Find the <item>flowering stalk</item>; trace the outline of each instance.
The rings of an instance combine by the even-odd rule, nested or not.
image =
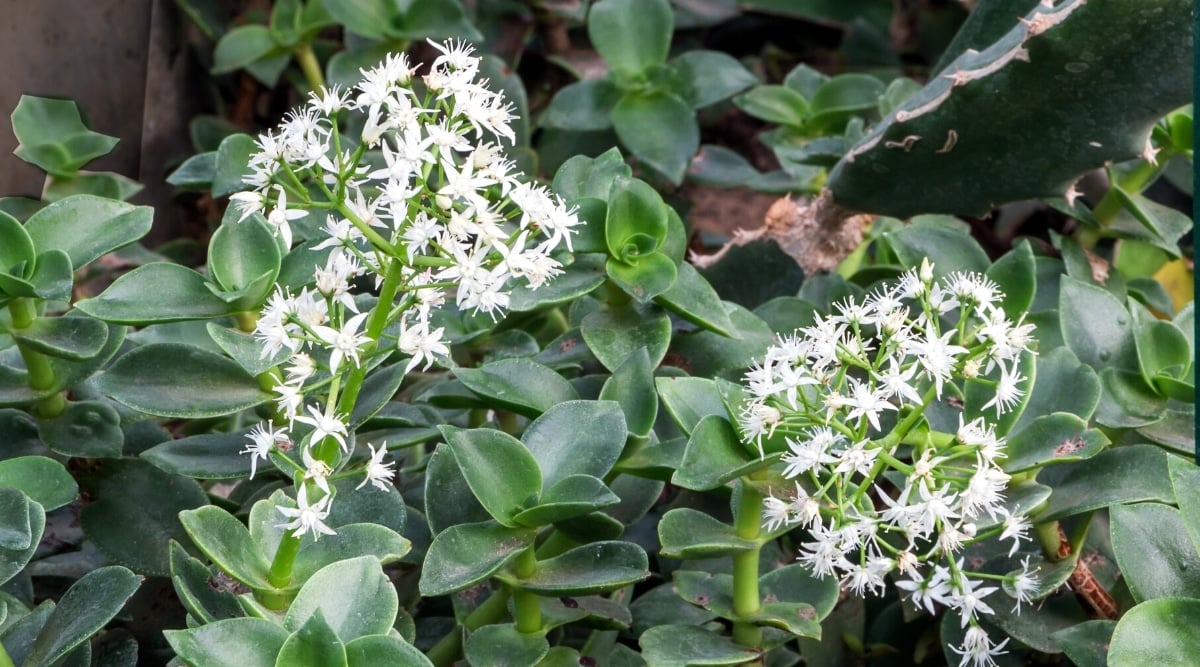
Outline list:
[[[784,450],[782,475],[793,487],[788,493],[766,497],[762,516],[769,531],[794,524],[808,530],[799,558],[818,576],[838,576],[843,588],[857,594],[882,593],[890,575],[913,603],[933,612],[936,603],[958,611],[968,634],[961,649],[962,665],[989,665],[1005,644],[993,645],[977,619],[993,610],[983,599],[999,589],[984,582],[1003,580],[1017,592],[1017,608],[1036,594],[1037,584],[1025,557],[1023,569],[1004,576],[969,570],[959,553],[967,546],[992,537],[1013,541],[1009,556],[1014,555],[1031,528],[1026,508],[1006,508],[1003,494],[1011,478],[998,465],[1005,457],[1003,440],[987,420],[988,409],[998,417],[1018,406],[1029,387],[1017,368],[1022,355],[1031,352],[1033,326],[1011,321],[999,307],[999,288],[983,275],[957,273],[937,282],[927,260],[920,269],[905,273],[897,286],[876,291],[863,300],[836,304],[836,313],[782,339],[746,377],[748,397],[739,419],[742,434],[762,452],[767,446]],[[976,409],[980,415],[968,421],[961,414],[955,433],[940,432],[925,416],[927,408],[947,394],[965,396],[968,383],[992,389],[991,399]]]
[[[555,253],[569,242],[578,218],[544,188],[522,182],[494,139],[513,141],[511,106],[478,79],[479,63],[468,44],[433,44],[441,52],[419,85],[404,55],[392,55],[377,67],[363,71],[363,80],[351,91],[321,87],[317,60],[303,45],[295,54],[314,88],[307,106],[292,112],[278,130],[261,135],[245,181],[255,189],[231,196],[243,219],[261,213],[284,247],[294,245],[293,225],[319,216],[325,219],[312,250],[330,250],[323,266],[316,266],[311,284],[294,291],[278,288],[253,325],[265,357],[286,354],[285,372],[261,377],[276,395],[276,418],[253,429],[245,453],[252,455],[252,477],[257,461],[273,460],[297,481],[296,507],[279,507],[289,533],[272,563],[272,584],[285,586],[302,536],[334,533],[325,523],[335,493],[328,480],[343,476],[357,445],[350,420],[369,370],[381,359],[397,351],[409,358],[404,372],[428,367],[450,352],[443,330],[434,326],[433,314],[451,298],[458,309],[500,316],[507,307],[509,290],[519,282],[535,289],[562,271]],[[394,474],[385,444],[371,445],[362,483],[387,489]],[[377,299],[355,298],[352,280],[371,275],[379,291]],[[360,136],[344,135],[342,121],[352,114],[361,117]]]

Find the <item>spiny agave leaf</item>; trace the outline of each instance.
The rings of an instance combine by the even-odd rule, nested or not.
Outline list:
[[[1002,202],[1039,197],[1062,197],[1081,175],[1106,163],[1128,160],[1144,153],[1153,125],[1166,114],[1192,100],[1191,4],[1185,0],[1111,0],[1104,2],[1065,0],[1048,7],[1043,2],[983,51],[964,50],[942,73],[888,116],[836,165],[827,183],[837,203],[847,208],[901,217],[930,212],[981,214]]]

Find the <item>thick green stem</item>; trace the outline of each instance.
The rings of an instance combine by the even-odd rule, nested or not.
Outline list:
[[[48,357],[18,342],[17,347],[26,367],[30,387],[36,391],[47,390],[55,385],[56,378]],[[36,303],[30,299],[18,298],[8,303],[14,330],[21,330],[30,327],[37,318]],[[34,411],[39,417],[52,418],[64,413],[68,403],[59,391],[36,402]]]
[[[1062,560],[1064,556],[1060,554],[1060,549],[1061,539],[1059,521],[1049,521],[1033,524],[1033,533],[1044,554],[1049,560],[1054,561]]]
[[[301,539],[295,536],[291,531],[286,531],[283,536],[277,550],[268,574],[268,581],[277,588],[283,588],[291,583],[293,566],[301,544]]]
[[[752,549],[733,554],[733,611],[738,618],[748,617],[758,612],[761,605],[759,589],[759,560],[761,545]],[[740,498],[735,523],[735,530],[739,538],[757,541],[760,536],[764,499],[762,493],[744,478],[740,485]],[[751,622],[735,620],[732,634],[735,642],[754,648],[762,648],[762,628]]]
[[[1139,193],[1149,185],[1160,173],[1170,156],[1160,156],[1158,165],[1146,161],[1140,163],[1106,193],[1093,211],[1094,218],[1103,226],[1107,226],[1124,206],[1115,191],[1115,186],[1119,185],[1125,192]]]
[[[390,307],[398,292],[402,277],[402,265],[398,259],[389,259],[380,291],[379,300],[367,320],[365,335],[371,341],[364,352],[367,357],[378,348],[382,333],[387,325]],[[352,412],[367,372],[366,364],[356,368],[349,374],[338,404],[338,413],[347,414]]]
[[[469,630],[474,630],[480,627],[494,623],[501,619],[505,613],[510,595],[506,588],[493,592],[489,598],[482,603],[463,620],[462,626]],[[462,633],[457,628],[445,636],[426,653],[426,657],[437,667],[448,667],[462,655]]]
[[[539,596],[535,593],[514,587],[512,593],[514,605],[515,626],[518,631],[524,633],[531,633],[540,632],[543,628],[543,623]],[[537,566],[537,560],[534,547],[530,546],[518,556],[514,564],[514,574],[521,579],[528,579],[536,574]]]
[[[321,89],[326,85],[320,64],[309,42],[303,42],[296,50],[294,55],[311,89],[316,91]]]

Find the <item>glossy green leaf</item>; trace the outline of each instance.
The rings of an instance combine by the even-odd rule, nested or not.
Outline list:
[[[667,64],[672,73],[670,81],[671,90],[694,109],[705,107],[736,94],[758,82],[757,77],[730,55],[722,52],[702,49],[690,49],[671,59]]]
[[[573,475],[588,475],[599,478],[606,476],[621,454],[626,438],[627,429],[620,406],[610,401],[568,401],[555,406],[528,425],[521,439],[540,469],[544,487],[548,488]]]
[[[1132,232],[1135,237],[1144,239],[1166,252],[1173,257],[1179,257],[1179,242],[1181,237],[1192,229],[1192,222],[1189,216],[1174,208],[1158,203],[1142,195],[1128,192],[1118,185],[1110,189],[1114,196],[1120,201],[1132,218],[1144,228],[1144,232],[1135,229],[1135,225],[1124,225],[1120,219],[1114,226],[1128,232]]]
[[[733,527],[716,519],[704,512],[689,508],[677,508],[667,512],[658,523],[658,533],[661,546],[660,555],[667,558],[690,559],[699,559],[730,555],[752,549],[758,546],[757,542],[739,537]]]
[[[538,504],[515,515],[513,520],[519,525],[534,528],[590,513],[619,503],[620,499],[598,478],[588,475],[579,474],[566,477],[546,490]]]
[[[73,268],[69,257],[63,250],[51,249],[38,255],[34,272],[29,278],[29,283],[33,285],[36,296],[42,299],[64,301],[71,301],[74,282]]]
[[[114,565],[102,567],[89,572],[76,581],[60,600],[43,627],[24,664],[30,666],[50,666],[102,628],[119,612],[126,602],[139,588],[143,578],[123,567]]]
[[[622,144],[642,162],[675,184],[681,183],[689,162],[699,149],[700,135],[694,112],[686,102],[673,94],[662,91],[641,93],[626,93],[612,110],[611,117],[614,129]]]
[[[394,622],[398,609],[398,600],[396,589],[382,571],[380,561],[373,556],[368,555],[332,563],[311,576],[304,585],[289,608],[284,621],[285,629],[297,631],[316,615],[321,615],[343,643],[368,635],[386,634]]]
[[[1200,621],[1200,600],[1181,597],[1169,597],[1142,603],[1129,610],[1117,623],[1112,636],[1107,657],[1110,667],[1140,667],[1146,665],[1176,665],[1189,664],[1200,651],[1200,638],[1195,631],[1196,624]]]
[[[817,577],[805,564],[793,563],[770,571],[760,577],[760,593],[765,599],[769,597],[781,601],[793,603],[804,603],[811,606],[816,613],[815,620],[819,621],[831,614],[840,599],[840,589],[836,580],[831,577]]]
[[[1015,321],[1031,309],[1037,285],[1036,264],[1029,240],[1023,239],[988,268],[985,275],[999,285],[1002,298],[1001,307],[1009,318]]]
[[[169,543],[172,539],[187,545],[188,538],[178,518],[180,512],[208,504],[208,496],[194,480],[162,472],[147,462],[134,459],[108,459],[95,475],[91,491],[95,500],[81,509],[80,520],[84,532],[107,557],[141,574],[167,577],[169,573]]]
[[[1008,456],[1001,466],[1006,472],[1013,473],[1041,467],[1047,464],[1081,460],[1092,457],[1109,444],[1109,439],[1099,431],[1089,428],[1085,420],[1068,413],[1054,413],[1036,419],[1026,427],[1008,438],[1006,450]]]
[[[879,79],[867,74],[851,73],[836,76],[820,85],[809,101],[811,110],[811,116],[805,130],[812,132],[840,131],[846,120],[853,115],[876,111],[880,97],[884,96],[885,86]]]
[[[241,617],[243,611],[230,587],[213,586],[213,572],[200,560],[192,557],[176,542],[170,542],[169,552],[171,580],[176,594],[189,615],[205,624],[211,623],[224,619]]]
[[[440,429],[474,495],[497,521],[508,527],[516,527],[515,514],[537,502],[542,491],[543,481],[537,460],[521,442],[504,432],[491,429],[461,429],[444,424]]]
[[[271,396],[261,389],[256,380],[229,359],[191,346],[171,343],[143,345],[122,356],[97,380],[100,391],[129,407],[157,416],[187,418],[211,417],[234,413],[270,400]],[[178,382],[181,376],[189,379],[185,385]]]
[[[205,278],[193,270],[176,264],[156,262],[141,267],[120,277],[100,295],[77,302],[76,307],[95,318],[107,322],[142,326],[159,323],[209,319],[230,315],[236,312],[236,308],[215,295],[206,285]]]
[[[573,130],[604,130],[611,127],[610,113],[621,97],[621,92],[609,79],[591,79],[579,81],[568,85],[557,92],[540,118],[540,124],[545,127]]]
[[[742,476],[771,465],[779,457],[773,454],[763,459],[750,453],[726,418],[718,415],[710,415],[701,419],[692,432],[680,466],[671,479],[674,485],[698,491],[712,490]]]
[[[46,358],[53,375],[53,383],[42,389],[31,389],[28,374],[23,370],[19,371],[0,364],[0,405],[24,405],[60,392],[89,378],[106,363],[121,345],[124,340],[124,329],[111,324],[108,328],[108,337],[104,347],[99,354],[86,360],[75,361],[51,357]]]
[[[76,103],[72,101],[22,95],[11,115],[13,132],[19,143],[14,152],[21,159],[31,163],[54,175],[68,176],[92,160],[108,153],[115,147],[119,140],[90,130],[83,123]]]
[[[432,667],[432,663],[414,646],[392,635],[374,635],[360,638],[347,643],[345,648],[349,667],[375,667],[381,665],[394,665],[408,667]]]
[[[701,420],[705,417],[711,415],[727,417],[727,412],[715,383],[711,379],[699,377],[660,377],[655,379],[656,387],[663,404],[679,428],[686,434],[690,435]]]
[[[687,172],[688,180],[697,184],[718,187],[734,187],[746,184],[756,178],[760,177],[758,170],[742,155],[726,147],[710,144],[701,144],[699,151],[690,164]]]
[[[134,242],[149,232],[153,217],[153,208],[146,206],[137,206],[123,202],[89,195],[75,195],[55,202],[41,209],[26,222],[25,229],[40,252],[55,249],[66,253],[75,269],[79,269],[91,263],[102,255]]]
[[[587,25],[588,36],[593,46],[611,68],[630,74],[640,74],[651,66],[665,62],[673,30],[673,14],[668,0],[603,0],[593,4],[588,16]]]
[[[82,360],[97,356],[107,340],[108,328],[101,322],[87,317],[42,317],[37,319],[27,328],[10,330],[10,335],[25,347],[52,356],[74,360]]]
[[[0,211],[0,272],[12,273],[15,267],[23,264],[27,265],[33,262],[37,253],[33,242],[23,225],[7,213]],[[23,277],[25,272],[18,270],[15,277]]]
[[[439,533],[451,526],[462,523],[476,523],[488,520],[491,516],[474,495],[448,445],[439,443],[429,458],[426,466],[424,496],[427,520],[433,534]]]
[[[619,177],[630,178],[633,170],[624,160],[619,150],[614,147],[594,158],[583,155],[576,155],[564,162],[555,175],[551,189],[566,200],[571,201],[581,198],[591,198],[603,202],[607,202],[615,180]]]
[[[337,534],[305,543],[297,556],[293,569],[293,581],[305,582],[320,570],[334,564],[352,559],[369,556],[384,564],[395,563],[411,551],[411,542],[392,529],[374,522],[337,525]]]
[[[539,415],[560,402],[574,400],[579,397],[567,380],[550,369],[529,359],[513,358],[492,362],[477,368],[459,368],[455,370],[456,377],[469,389],[492,405],[531,417]]]
[[[124,436],[121,427],[121,418],[117,410],[107,403],[100,401],[80,401],[70,403],[63,413],[53,418],[39,421],[39,430],[42,439],[51,450],[63,455],[93,458],[117,458],[123,454]]]
[[[17,489],[0,486],[0,507],[4,508],[3,518],[0,518],[0,583],[7,582],[23,570],[38,548],[45,528],[46,516],[42,506]]]
[[[1049,467],[1038,472],[1038,481],[1051,487],[1053,491],[1044,510],[1035,517],[1038,522],[1048,521],[1101,508],[1118,503],[1129,503],[1146,501],[1175,502],[1167,469],[1167,455],[1160,449],[1151,445],[1133,445],[1108,449],[1089,459],[1075,463]]]
[[[1188,534],[1191,539],[1196,551],[1200,554],[1200,467],[1195,466],[1192,462],[1175,457],[1169,457],[1168,466],[1174,492],[1177,498],[1178,506]]]
[[[1150,502],[1126,505],[1116,505],[1110,508],[1112,546],[1123,577],[1137,603],[1152,599],[1181,595],[1200,599],[1200,555],[1188,534],[1185,521],[1178,509]]]
[[[319,608],[306,617],[306,621],[289,636],[280,649],[275,662],[277,667],[339,667],[347,665],[347,657],[345,647],[335,630],[324,618]]]
[[[550,282],[535,289],[519,284],[513,287],[510,293],[510,310],[517,312],[525,312],[552,305],[566,304],[592,292],[605,281],[605,255],[597,253],[588,253],[575,256],[575,261],[564,267],[563,273]],[[575,239],[576,251],[580,248],[579,240]]]
[[[1162,419],[1167,405],[1167,398],[1160,395],[1152,388],[1146,385],[1138,372],[1107,367],[1100,372],[1100,379],[1102,390],[1099,402],[1092,419],[1101,425],[1116,428],[1137,428],[1149,425]]]
[[[682,357],[689,367],[689,372],[697,376],[740,380],[745,370],[759,360],[763,352],[776,341],[776,335],[764,321],[750,311],[735,303],[723,302],[723,307],[731,324],[733,336],[727,337],[708,331],[695,331],[677,337],[673,349]]]
[[[541,595],[556,596],[588,595],[608,592],[643,580],[650,576],[647,555],[641,547],[631,542],[621,541],[601,541],[579,546],[551,559],[539,561],[536,574],[529,578],[511,581],[512,584]]]
[[[402,20],[392,22],[394,28],[389,31],[389,36],[411,40],[422,39],[458,39],[481,43],[483,37],[468,18],[464,8],[459,0],[411,0],[404,10]],[[326,7],[334,3],[327,2]]]
[[[629,252],[626,246],[639,236],[649,237],[650,242],[637,250],[642,253],[650,253],[663,242],[667,233],[667,209],[660,195],[644,181],[617,174],[612,181],[612,192],[607,196],[608,202],[605,225],[606,241],[610,255],[615,258],[626,258]]]
[[[275,667],[276,658],[288,637],[288,632],[276,623],[258,618],[235,618],[220,620],[191,629],[163,631],[166,639],[178,656],[189,663],[214,667]]]
[[[239,133],[227,136],[221,142],[218,148],[212,186],[212,196],[221,197],[246,189],[247,185],[242,179],[248,172],[249,158],[258,151],[258,147],[253,138],[248,135]]]
[[[269,356],[262,356],[263,348],[261,343],[254,338],[252,334],[242,332],[215,322],[207,322],[206,328],[213,342],[248,373],[252,375],[258,375],[270,369],[283,363],[287,358],[288,349],[284,348]]]
[[[78,495],[78,487],[74,479],[68,472],[62,463],[43,456],[20,456],[0,461],[0,488],[14,488],[24,493],[31,500],[39,504],[48,512],[69,504]]]
[[[471,665],[479,667],[500,667],[510,665],[537,665],[549,651],[549,645],[544,633],[524,633],[517,630],[514,624],[507,623],[483,626],[471,634],[467,639],[465,646],[465,655]]]
[[[809,114],[809,102],[802,94],[791,88],[781,85],[759,85],[735,99],[737,106],[748,114],[766,122],[797,127],[803,126]]]
[[[534,530],[508,528],[491,521],[481,523],[461,524],[450,527],[436,535],[428,550],[419,583],[420,593],[427,597],[447,594],[476,584],[488,578],[513,559],[521,552],[533,544]]]
[[[191,156],[166,177],[166,182],[176,187],[192,189],[208,189],[214,179],[217,155],[215,151],[208,151]]]
[[[676,280],[677,268],[674,262],[660,251],[642,255],[630,254],[628,262],[610,258],[606,264],[607,275],[615,284],[639,302],[643,304],[669,290]]]
[[[249,476],[251,469],[251,457],[241,453],[249,443],[244,433],[207,433],[166,441],[143,452],[140,456],[166,472],[199,479],[237,479]]]
[[[1112,635],[1117,622],[1107,620],[1092,620],[1055,632],[1051,637],[1073,663],[1082,667],[1103,667],[1108,664],[1107,657]]]
[[[1133,335],[1140,373],[1149,386],[1154,387],[1156,376],[1161,373],[1180,373],[1192,363],[1193,357],[1191,346],[1185,336],[1172,322],[1157,319],[1139,303],[1129,298],[1128,304],[1133,324]]]
[[[1071,413],[1082,419],[1090,419],[1100,399],[1101,388],[1100,380],[1095,371],[1079,362],[1078,358],[1067,347],[1060,347],[1049,351],[1038,353],[1036,369],[1036,381],[1029,395],[1026,405],[1012,431],[1016,433],[1030,424],[1036,419],[1057,412]]]
[[[956,271],[984,273],[990,265],[987,255],[979,245],[969,234],[940,225],[928,224],[911,224],[882,235],[904,266],[919,266],[926,257],[933,264],[935,277],[940,278]]]
[[[225,33],[217,43],[213,56],[213,74],[221,74],[243,68],[252,63],[274,53],[277,47],[268,27],[260,25],[242,25],[234,28]]]
[[[649,628],[639,639],[643,657],[652,667],[685,667],[739,665],[756,659],[762,654],[759,650],[739,645],[728,638],[714,633],[701,627],[689,625],[661,625]]]
[[[669,289],[656,298],[656,302],[682,318],[691,322],[702,328],[730,338],[736,337],[734,325],[716,292],[694,267],[687,263],[679,264],[676,279]]]
[[[274,235],[256,216],[241,222],[236,221],[236,207],[229,207],[234,213],[226,215],[222,224],[213,235],[209,245],[208,262],[209,271],[220,285],[227,290],[240,290],[249,286],[262,275],[269,275],[271,283],[280,271],[281,257]]]
[[[664,357],[671,340],[671,324],[669,315],[653,306],[641,308],[627,306],[599,310],[586,316],[581,325],[581,332],[585,341],[600,362],[611,371],[619,368],[629,357],[640,349],[645,348],[648,352],[651,365],[657,366]]]
[[[617,402],[623,412],[625,423],[630,433],[642,437],[648,436],[658,415],[658,398],[654,383],[653,368],[650,364],[648,353],[643,349],[630,355],[605,383],[598,398]]]
[[[260,590],[270,590],[274,588],[269,582],[267,576],[270,564],[262,552],[252,539],[249,530],[243,524],[224,509],[209,505],[179,513],[179,520],[195,544],[214,564],[231,577],[250,588]]]
[[[1060,324],[1065,343],[1076,355],[1080,361],[1095,368],[1114,368],[1137,370],[1137,359],[1129,313],[1118,299],[1106,290],[1064,275],[1060,286]]]

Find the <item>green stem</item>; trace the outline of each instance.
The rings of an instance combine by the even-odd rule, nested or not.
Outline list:
[[[485,625],[493,624],[502,618],[507,609],[507,604],[510,594],[506,588],[493,592],[489,598],[482,603],[463,620],[462,626],[469,630],[474,630]],[[448,667],[462,655],[462,632],[456,628],[445,636],[426,653],[426,657],[437,667]]]
[[[745,618],[758,612],[761,605],[759,589],[759,566],[761,544],[755,548],[733,554],[733,611],[737,618]],[[740,498],[735,523],[736,535],[743,539],[757,541],[760,536],[764,499],[762,493],[744,477],[740,484]],[[754,648],[762,648],[762,628],[752,622],[734,620],[732,633],[734,641],[742,645]],[[754,475],[761,477],[761,472]]]
[[[291,583],[293,566],[301,544],[301,539],[297,537],[290,531],[285,531],[277,550],[268,574],[268,581],[277,588],[283,588]]]
[[[540,632],[543,627],[539,596],[535,593],[514,586],[512,591],[516,629],[522,633],[533,633]],[[537,568],[537,560],[534,547],[530,546],[519,555],[514,564],[514,574],[521,579],[528,579],[536,574]]]
[[[41,353],[29,348],[25,344],[18,342],[17,347],[26,367],[30,387],[36,391],[43,391],[55,386],[56,377],[48,358]],[[30,327],[38,317],[35,301],[24,298],[17,298],[8,303],[14,330],[18,331]],[[60,391],[38,400],[33,411],[40,417],[53,418],[63,413],[68,405]]]
[[[2,644],[0,644],[0,667],[15,667],[14,663]]]
[[[1058,521],[1047,521],[1049,522],[1034,523],[1033,527],[1033,531],[1035,538],[1041,547],[1044,555],[1051,561],[1057,561],[1062,559],[1059,554],[1060,538],[1060,529]]]
[[[325,87],[325,82],[320,64],[309,42],[304,42],[295,50],[294,55],[311,89],[317,91]]]
[[[394,300],[399,289],[402,276],[402,265],[398,259],[389,259],[377,304],[367,319],[365,335],[371,341],[364,355],[369,357],[378,347],[381,335],[387,324],[391,304]],[[353,370],[348,376],[345,387],[338,403],[338,413],[350,414],[354,407],[367,371],[366,365],[361,365]]]
[[[251,333],[255,331],[259,317],[259,313],[255,311],[241,311],[234,314],[234,320],[240,332],[247,333]]]

